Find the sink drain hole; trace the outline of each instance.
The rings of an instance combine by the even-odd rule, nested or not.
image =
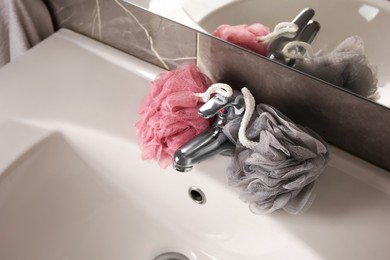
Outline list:
[[[206,203],[206,197],[202,190],[197,187],[193,186],[189,188],[189,194],[193,201],[199,204],[203,204]]]
[[[188,260],[190,259],[180,253],[172,252],[168,252],[160,255],[153,259],[156,260]]]

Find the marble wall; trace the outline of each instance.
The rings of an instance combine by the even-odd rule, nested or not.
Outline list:
[[[237,89],[246,86],[251,90],[258,102],[270,104],[274,106],[297,123],[310,127],[317,132],[328,142],[390,171],[390,161],[387,156],[390,152],[390,110],[346,91],[274,62],[215,38],[201,33],[149,12],[143,9],[119,0],[45,0],[51,11],[56,26],[70,29],[100,41],[132,55],[166,69],[173,69],[185,62],[196,62],[203,71],[216,81],[229,83]]]
[[[197,32],[172,21],[153,14],[148,11],[119,0],[45,0],[53,17],[54,23],[57,28],[67,28],[95,39],[132,55],[166,69],[172,69],[184,62],[196,62],[196,54]]]

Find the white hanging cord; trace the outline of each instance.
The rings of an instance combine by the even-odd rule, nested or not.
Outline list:
[[[255,100],[250,91],[245,87],[241,89],[241,91],[244,97],[245,103],[245,111],[239,130],[238,137],[240,142],[243,146],[247,148],[252,149],[260,143],[256,142],[255,142],[248,139],[246,135],[246,130],[251,118],[255,108]]]
[[[257,36],[256,39],[264,43],[268,43],[278,38],[283,36],[289,38],[291,38],[295,37],[296,33],[298,30],[298,25],[295,24],[290,22],[282,22],[278,24],[277,24],[272,32],[267,35],[263,36]]]
[[[216,83],[212,85],[203,93],[194,93],[194,95],[200,98],[204,102],[206,102],[210,100],[212,94],[216,93],[222,95],[222,96],[227,98],[231,96],[232,96],[233,92],[232,88],[227,84],[221,83]]]
[[[311,45],[309,43],[300,41],[291,41],[284,46],[282,50],[282,54],[287,58],[294,59],[303,59],[306,57],[312,58],[314,55]]]

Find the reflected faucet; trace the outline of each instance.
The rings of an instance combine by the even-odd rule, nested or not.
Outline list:
[[[283,36],[276,39],[269,44],[267,51],[267,55],[269,58],[289,66],[295,66],[295,60],[287,58],[283,52],[284,47],[289,43],[295,41],[304,42],[310,44],[313,42],[318,33],[320,29],[320,23],[311,20],[316,12],[310,8],[306,8],[301,11],[291,23],[297,25],[297,30],[294,37],[289,37]],[[305,50],[300,47],[296,47],[295,50],[304,55]]]
[[[227,137],[222,130],[225,125],[233,119],[244,115],[245,105],[244,99],[241,93],[237,91],[233,91],[233,95],[227,98],[219,94],[216,95],[199,108],[199,116],[207,119],[215,116],[215,120],[211,128],[207,129],[203,132],[185,144],[175,152],[173,160],[173,166],[177,171],[184,172],[190,171],[194,165],[216,154],[224,152],[234,152],[235,146]]]

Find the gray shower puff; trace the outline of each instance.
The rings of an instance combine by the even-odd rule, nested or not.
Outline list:
[[[256,214],[269,213],[282,208],[289,213],[296,214],[309,207],[314,199],[313,187],[315,180],[319,177],[328,161],[328,150],[326,144],[317,134],[310,130],[294,123],[274,108],[264,104],[259,104],[246,131],[247,137],[253,141],[260,142],[252,149],[245,148],[238,140],[238,132],[242,118],[235,119],[227,124],[223,130],[230,140],[237,145],[235,154],[227,170],[229,184],[240,188],[240,198],[249,204],[251,211]]]
[[[328,82],[351,91],[362,96],[373,99],[377,99],[377,80],[376,73],[365,56],[364,43],[362,39],[358,36],[353,36],[346,39],[341,43],[331,52],[328,53],[320,52],[310,59],[296,60],[295,68]]]

